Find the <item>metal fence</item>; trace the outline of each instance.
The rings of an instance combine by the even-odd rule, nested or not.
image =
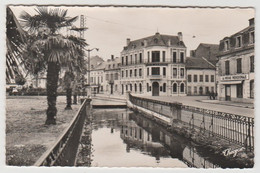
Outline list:
[[[185,123],[189,124],[190,128],[195,128],[199,129],[202,133],[208,133],[211,135],[220,137],[243,146],[250,151],[254,149],[254,118],[232,114],[216,111],[189,106],[183,105],[182,104],[159,101],[150,99],[135,97],[130,94],[129,97],[130,100],[133,104],[152,111],[160,114],[166,117],[180,120]],[[180,111],[173,111],[172,107]],[[179,112],[180,112],[180,115],[173,115]]]
[[[88,111],[91,107],[90,103],[92,99],[85,99],[82,104],[79,110],[69,126],[63,133],[59,138],[56,143],[39,158],[34,165],[35,166],[74,166],[74,164],[76,157],[78,147],[81,134],[84,123],[85,118],[90,111]]]

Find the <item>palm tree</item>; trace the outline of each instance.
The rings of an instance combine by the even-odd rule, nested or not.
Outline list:
[[[63,10],[58,8],[53,9],[49,9],[46,7],[37,7],[35,10],[37,14],[33,16],[26,12],[25,12],[20,16],[22,25],[28,32],[30,36],[27,45],[26,50],[23,55],[23,62],[26,68],[36,74],[42,71],[47,70],[47,98],[48,106],[46,114],[47,114],[47,118],[45,124],[56,124],[56,118],[57,110],[56,106],[57,92],[59,73],[62,67],[66,67],[70,68],[73,64],[77,64],[82,58],[82,48],[87,45],[84,39],[68,35],[67,36],[60,34],[61,29],[71,27],[73,23],[77,20],[77,16],[75,17],[67,17],[67,10]]]
[[[24,84],[25,80],[22,73],[22,70],[19,65],[20,65],[20,59],[19,59],[24,48],[26,41],[26,33],[22,28],[19,23],[12,11],[8,6],[6,10],[7,17],[6,24],[6,43],[7,47],[6,60],[6,81],[11,83],[11,79],[15,79],[16,83],[20,84]]]

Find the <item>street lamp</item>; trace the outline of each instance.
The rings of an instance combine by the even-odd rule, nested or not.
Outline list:
[[[88,82],[87,83],[89,87],[88,94],[89,97],[91,95],[90,80],[90,52],[94,50],[99,51],[99,48],[93,48],[91,49],[85,49],[88,53]]]

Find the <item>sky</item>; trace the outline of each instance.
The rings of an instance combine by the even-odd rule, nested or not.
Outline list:
[[[86,40],[89,45],[88,48],[99,48],[99,52],[93,51],[91,52],[91,56],[97,55],[102,57],[104,60],[111,58],[111,54],[118,58],[126,43],[126,39],[129,38],[134,40],[154,35],[157,31],[161,34],[173,35],[177,35],[178,32],[182,32],[183,36],[183,40],[187,48],[188,57],[190,50],[196,49],[200,43],[207,43],[218,44],[220,40],[237,32],[248,26],[248,20],[254,17],[254,8],[173,8],[131,7],[103,7],[73,6],[58,6],[63,9],[68,9],[68,16],[72,17],[82,15],[86,15],[86,26],[88,29],[84,35]],[[22,11],[26,11],[30,14],[35,14],[35,6],[12,6],[11,8],[18,19]],[[74,24],[79,27],[79,20]]]

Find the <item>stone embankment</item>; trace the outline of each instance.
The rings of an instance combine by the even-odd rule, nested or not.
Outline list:
[[[254,165],[254,151],[250,151],[244,147],[231,142],[225,139],[219,137],[215,135],[213,135],[206,131],[201,131],[198,129],[190,127],[189,124],[183,122],[178,120],[174,120],[169,127],[169,122],[159,118],[159,116],[153,116],[157,113],[151,113],[151,111],[134,105],[129,101],[127,101],[128,107],[140,113],[144,116],[167,128],[167,130],[171,132],[182,136],[192,141],[198,148],[202,148],[208,151],[212,154],[225,160],[229,162],[233,165],[238,165],[237,168],[252,168]]]

